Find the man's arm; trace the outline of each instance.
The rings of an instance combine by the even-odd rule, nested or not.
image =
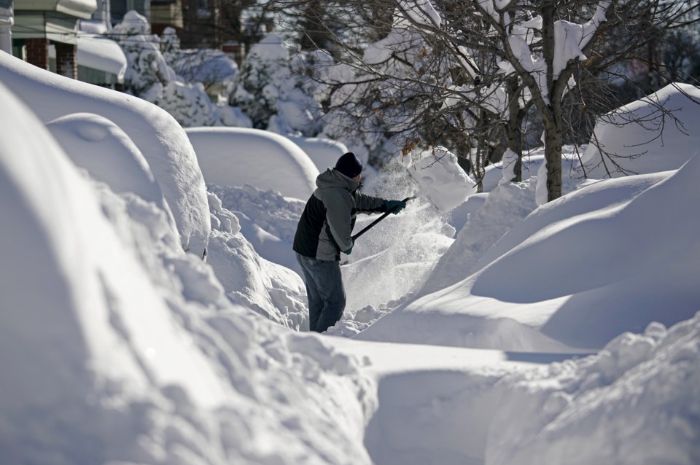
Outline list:
[[[370,196],[366,195],[357,192],[354,194],[355,202],[355,210],[358,212],[386,212],[385,203],[385,199]]]

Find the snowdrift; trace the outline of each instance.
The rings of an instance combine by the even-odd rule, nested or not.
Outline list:
[[[302,276],[292,245],[298,221],[302,214],[305,202],[284,196],[272,191],[263,191],[252,186],[234,187],[225,187],[209,185],[210,193],[216,195],[225,209],[231,211],[237,217],[241,233],[250,243],[258,254],[265,259],[296,271]]]
[[[211,268],[196,256],[183,252],[163,210],[131,192],[118,193],[78,172],[37,118],[0,84],[3,111],[0,115],[0,212],[3,218],[3,233],[0,237],[0,295],[2,310],[0,314],[0,369],[6,376],[0,377],[0,462],[44,465],[112,463],[170,464],[189,463],[370,464],[370,460],[361,442],[364,426],[376,403],[372,381],[360,374],[358,361],[326,346],[318,337],[290,332],[259,317],[246,308],[229,303]]]
[[[267,131],[243,128],[203,128],[187,128],[187,134],[194,147],[207,184],[219,185],[220,187],[251,185],[261,189],[278,191],[283,195],[305,200],[309,197],[315,188],[315,180],[319,173],[315,166],[303,150],[285,137]]]
[[[117,92],[84,83],[43,70],[4,53],[0,57],[0,81],[31,108],[44,123],[72,113],[92,113],[107,118],[122,129],[133,141],[146,159],[171,209],[179,231],[182,245],[185,249],[201,256],[205,250],[210,230],[210,222],[204,181],[193,149],[183,130],[173,117],[163,110],[143,100]]]
[[[691,157],[696,156],[700,148],[700,135],[697,130],[700,125],[700,88],[689,84],[674,83],[642,99],[619,108],[601,118],[594,128],[594,135],[582,159],[586,176],[593,178],[619,177],[629,174],[640,174],[677,169]],[[601,149],[610,155],[601,156]]]
[[[225,289],[227,297],[234,303],[239,303],[251,308],[264,317],[281,325],[298,330],[308,328],[307,298],[304,284],[300,276],[286,267],[262,258],[254,247],[244,236],[238,217],[224,207],[222,201],[213,193],[209,193],[209,200],[212,216],[213,229],[209,249],[208,260]],[[248,218],[247,226],[256,226]]]
[[[700,192],[695,181],[700,174],[700,159],[694,158],[677,172],[634,177],[600,182],[563,197],[540,208],[515,227],[473,266],[478,271],[466,279],[438,292],[426,296],[384,318],[362,335],[367,339],[384,338],[388,327],[404,329],[394,339],[417,342],[445,327],[441,317],[464,318],[464,324],[453,323],[441,336],[441,343],[460,345],[466,335],[476,339],[485,319],[491,321],[505,319],[539,330],[543,336],[571,347],[591,349],[599,348],[623,331],[641,331],[653,320],[669,325],[691,317],[700,305],[700,292],[695,281],[700,269],[700,219],[693,213],[700,198]]]
[[[518,374],[502,379],[497,387],[501,392],[499,407],[491,422],[484,463],[492,465],[555,465],[565,463],[575,465],[602,463],[625,465],[690,464],[700,462],[700,450],[697,439],[700,429],[696,418],[700,407],[700,314],[669,329],[658,323],[650,324],[643,334],[624,333],[612,341],[598,355],[581,360],[553,364],[525,375]]]

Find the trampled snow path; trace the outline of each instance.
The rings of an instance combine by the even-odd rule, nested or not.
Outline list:
[[[345,338],[331,337],[325,340],[340,352],[359,357],[368,361],[367,371],[377,381],[379,405],[365,432],[365,445],[375,465],[484,465],[489,429],[499,406],[509,394],[499,383],[507,376],[532,370],[539,365],[571,358],[572,354],[524,354],[493,350],[466,349],[436,346],[357,341]]]

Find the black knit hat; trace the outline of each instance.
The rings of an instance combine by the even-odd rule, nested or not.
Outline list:
[[[335,165],[335,169],[349,178],[353,178],[362,173],[363,168],[361,163],[354,153],[350,152],[347,152],[340,157]]]

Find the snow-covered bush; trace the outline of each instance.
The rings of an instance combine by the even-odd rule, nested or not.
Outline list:
[[[121,46],[127,58],[128,66],[124,83],[125,91],[155,104],[172,114],[182,126],[203,126],[226,125],[249,126],[249,120],[237,110],[225,104],[219,105],[212,102],[208,92],[215,96],[217,100],[229,91],[235,71],[235,64],[220,52],[197,51],[193,52],[181,51],[176,37],[172,31],[167,31],[163,44],[157,35],[151,34],[150,26],[147,19],[134,11],[129,11],[121,22],[114,27],[112,36]]]
[[[179,77],[186,82],[201,83],[209,96],[215,103],[224,102],[233,89],[235,77],[238,72],[238,65],[227,54],[220,50],[203,48],[195,49],[181,49],[179,40],[174,29],[167,27],[161,35],[161,50],[166,61]]]
[[[251,48],[236,79],[236,86],[230,100],[232,105],[240,107],[252,121],[255,128],[268,129],[281,134],[298,133],[307,136],[317,135],[319,128],[320,105],[314,98],[309,80],[303,73],[306,57],[302,54],[291,55],[280,35],[270,33]]]

